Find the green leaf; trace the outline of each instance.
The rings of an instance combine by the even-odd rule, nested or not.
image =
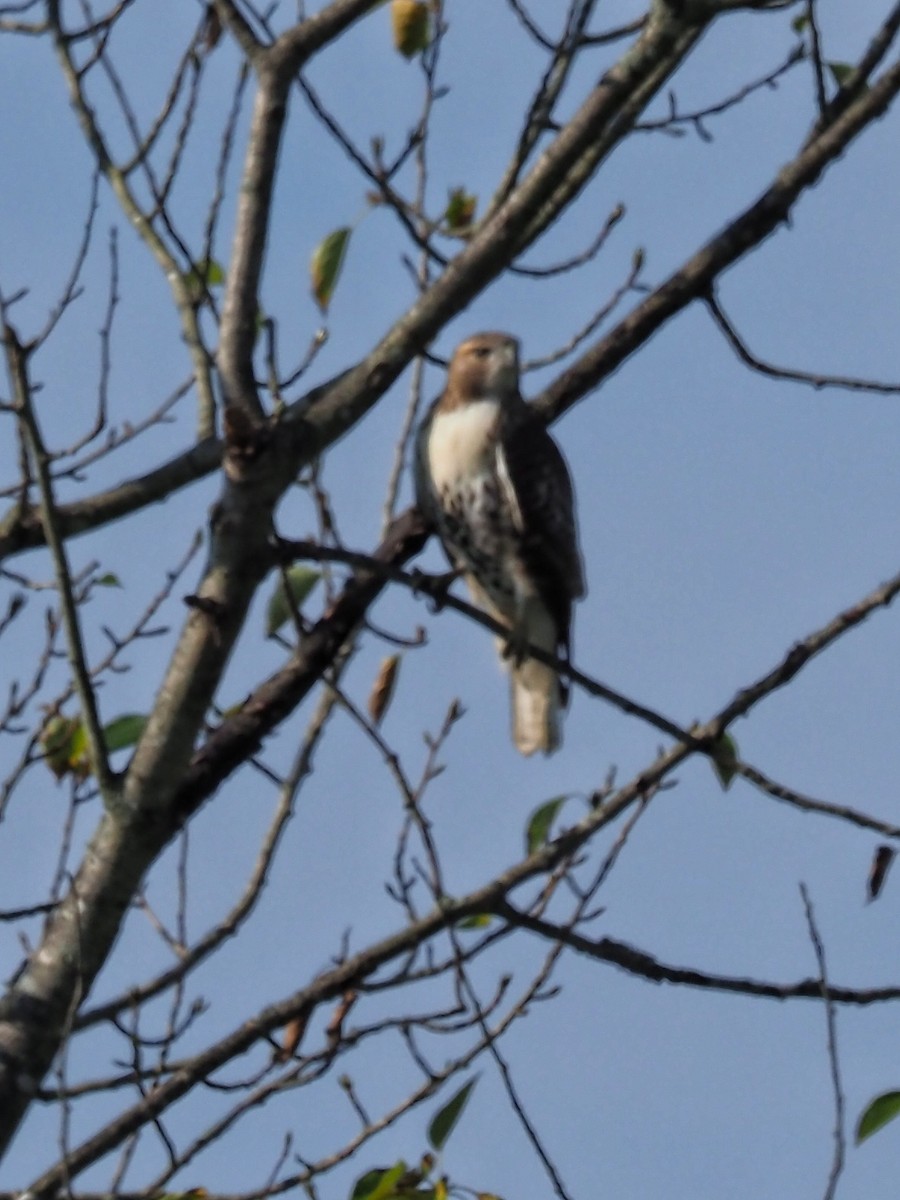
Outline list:
[[[302,565],[293,565],[279,576],[267,606],[265,631],[267,637],[273,636],[290,617],[293,611],[300,609],[320,578],[320,572]],[[290,602],[286,596],[284,584],[286,578],[290,592]]]
[[[724,732],[712,749],[712,764],[723,789],[727,791],[736,774],[736,765],[740,757],[736,740],[729,734]]]
[[[385,1172],[382,1168],[376,1168],[368,1171],[357,1180],[351,1194],[351,1200],[368,1200],[373,1190],[380,1181]]]
[[[216,260],[208,259],[201,265],[205,275],[205,281],[208,286],[222,285],[225,281],[225,273],[223,268]]]
[[[147,716],[140,714],[124,714],[107,724],[103,729],[104,739],[108,752],[112,753],[135,745],[143,732],[147,722]]]
[[[485,928],[491,924],[494,918],[492,914],[486,913],[478,913],[463,919],[457,923],[456,928],[460,930],[468,930]]]
[[[401,1160],[389,1168],[376,1168],[365,1173],[356,1183],[351,1194],[351,1200],[390,1200],[391,1196],[395,1194],[395,1186],[406,1172],[407,1168],[405,1161]]]
[[[92,768],[89,751],[87,730],[82,720],[78,718],[68,746],[69,766],[73,774],[78,778],[85,778],[92,773]]]
[[[455,232],[469,228],[474,220],[477,204],[477,197],[469,193],[462,187],[457,187],[450,190],[447,204],[444,214],[444,219],[450,231]]]
[[[191,270],[186,273],[184,277],[185,283],[196,300],[202,300],[207,290],[215,286],[222,285],[225,281],[225,273],[223,267],[215,259],[206,259],[194,264]]]
[[[40,735],[40,743],[46,764],[58,781],[70,773],[83,780],[90,772],[87,756],[86,734],[80,717],[66,717],[58,714],[48,720]]]
[[[311,284],[314,297],[323,314],[327,311],[342,268],[352,230],[348,227],[343,227],[329,233],[314,250],[310,265]]]
[[[849,80],[855,72],[855,68],[852,64],[837,62],[830,62],[825,63],[838,87],[843,87]]]
[[[427,1137],[430,1145],[437,1151],[441,1151],[450,1135],[458,1120],[478,1079],[477,1075],[464,1085],[434,1117],[428,1126]]]
[[[106,573],[93,581],[96,586],[111,587],[123,587],[122,583],[116,575],[112,573]]]
[[[800,14],[793,19],[791,23],[791,28],[798,34],[802,33],[809,23],[809,18],[807,14]]]
[[[46,763],[58,780],[69,774],[80,780],[86,779],[92,772],[87,732],[81,717],[69,718],[58,716],[48,722],[40,739]],[[104,727],[103,733],[107,751],[111,753],[134,745],[143,731],[147,718],[139,714],[125,714],[115,719]]]
[[[532,854],[549,840],[550,831],[560,809],[569,797],[565,795],[561,795],[543,803],[534,810],[530,816],[526,830],[526,854]]]
[[[857,1125],[855,1137],[857,1145],[894,1119],[900,1112],[900,1091],[892,1091],[883,1094],[872,1100],[862,1114]]]

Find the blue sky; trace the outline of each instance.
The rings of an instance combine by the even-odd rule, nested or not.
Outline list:
[[[704,310],[691,307],[555,427],[576,481],[589,594],[576,614],[576,660],[585,671],[684,724],[704,718],[780,659],[787,647],[896,572],[898,556],[897,398],[812,389],[756,377],[739,364]],[[748,1000],[651,985],[570,955],[559,970],[564,992],[515,1028],[504,1049],[529,1110],[573,1196],[820,1195],[830,1162],[833,1115],[821,1005]],[[896,982],[896,879],[876,905],[864,906],[864,883],[876,836],[780,806],[739,782],[723,794],[706,762],[696,762],[643,815],[600,897],[606,911],[595,929],[675,964],[789,982],[816,973],[798,886],[809,886],[835,983],[866,986]],[[608,298],[642,246],[648,283],[659,282],[761,190],[802,141],[814,113],[812,73],[804,66],[709,125],[714,141],[642,133],[617,153],[530,259],[538,264],[579,251],[618,202],[628,210],[606,249],[586,270],[543,285],[506,276],[448,326],[434,347],[442,355],[475,329],[506,328],[521,337],[526,359],[547,355]],[[399,634],[427,627],[429,646],[407,654],[384,735],[413,764],[455,695],[468,707],[444,756],[448,768],[428,794],[451,893],[463,893],[519,857],[528,812],[547,797],[596,789],[613,766],[623,781],[653,757],[661,737],[636,720],[576,694],[560,756],[523,762],[507,743],[507,689],[486,632],[405,596],[388,595],[372,616]],[[721,280],[721,303],[758,355],[797,368],[899,381],[896,114],[873,127],[798,205],[792,222]],[[212,1006],[192,1035],[195,1048],[300,985],[337,953],[345,929],[357,949],[401,919],[383,890],[402,813],[399,799],[374,750],[341,715],[319,755],[252,931],[191,979]],[[744,758],[798,790],[896,820],[899,763],[896,613],[881,612],[734,729]],[[37,39],[0,42],[0,155],[5,162],[0,287],[32,289],[16,312],[23,335],[41,323],[70,265],[89,196],[90,167],[49,48]],[[104,190],[85,292],[39,360],[41,420],[57,445],[74,439],[90,418],[107,273],[106,230],[119,227],[122,295],[110,385],[113,421],[139,420],[190,372],[161,276]],[[489,197],[542,64],[502,5],[455,0],[442,71],[452,90],[436,111],[429,190],[435,209],[452,185]],[[284,362],[300,357],[321,319],[308,293],[307,260],[324,233],[365,213],[364,186],[295,96],[283,154],[262,303],[278,320]],[[73,567],[98,559],[126,585],[93,601],[86,620],[92,653],[103,647],[102,623],[127,628],[205,519],[217,485],[208,479],[156,508],[71,545]],[[421,74],[390,49],[387,12],[378,11],[314,63],[309,78],[362,145],[381,133],[396,150],[419,111]],[[395,221],[377,208],[358,223],[328,321],[329,340],[307,377],[313,385],[363,354],[413,299]],[[264,1108],[178,1182],[231,1191],[260,1184],[290,1127],[301,1153],[317,1158],[353,1132],[353,1118],[335,1082]],[[242,773],[199,815],[191,834],[193,934],[215,921],[240,891],[274,800],[263,781]],[[347,545],[366,550],[377,542],[383,492],[408,394],[408,375],[328,458],[323,471]],[[551,1193],[488,1065],[445,1162],[454,1179],[507,1197]],[[779,65],[795,40],[787,13],[722,18],[674,82],[681,107],[708,105]],[[38,899],[54,866],[66,792],[36,768],[9,812],[0,841],[0,908]],[[138,113],[151,114],[197,16],[194,4],[136,4],[117,46]],[[900,1084],[897,1007],[839,1012],[838,1037],[849,1118],[876,1092]],[[217,50],[176,210],[187,234],[198,238],[236,57],[226,41]],[[141,471],[187,444],[193,420],[188,409],[61,491],[68,499]],[[900,1134],[891,1128],[849,1156],[839,1196],[893,1197]],[[150,707],[170,638],[136,647],[131,673],[112,679],[100,695],[104,718]],[[819,12],[827,59],[851,62],[889,4],[868,0],[849,7],[827,1]],[[347,1065],[375,1113],[415,1081],[398,1043],[383,1043]],[[366,1166],[419,1154],[431,1103],[322,1184],[321,1196],[341,1197]],[[97,999],[149,975],[169,958],[135,914],[97,990]],[[235,703],[283,654],[262,638],[262,601],[224,681],[221,703]],[[22,1184],[56,1154],[56,1124],[37,1112],[12,1153],[6,1179]],[[524,982],[547,948],[523,938],[474,973],[485,995],[505,969]],[[385,646],[366,638],[345,686],[362,703]],[[4,653],[4,676],[27,673],[41,629],[39,620]],[[266,748],[270,761],[286,766],[311,710],[307,705]],[[297,492],[279,517],[283,532],[305,537],[315,526],[305,494]],[[149,894],[162,913],[173,911],[173,855],[152,871]],[[562,114],[572,111],[608,57],[604,51],[577,73]],[[95,1037],[72,1049],[71,1072],[88,1071],[110,1044]],[[176,627],[200,566],[197,559],[163,615]],[[7,976],[21,955],[13,930],[0,927],[0,965]],[[609,26],[636,15],[636,4],[604,5]],[[35,554],[10,565],[47,579],[47,561]],[[99,1105],[72,1130],[77,1142],[104,1116]],[[8,431],[0,440],[4,479],[16,466]],[[132,1177],[159,1154],[149,1137]],[[200,1112],[184,1105],[182,1129],[199,1128]],[[227,265],[228,203],[217,256]],[[95,815],[82,809],[76,838],[87,836]],[[437,394],[442,375],[428,367],[426,395]],[[439,548],[429,547],[422,565],[442,570]],[[529,374],[528,394],[552,376]]]

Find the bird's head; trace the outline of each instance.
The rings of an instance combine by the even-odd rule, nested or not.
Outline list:
[[[461,343],[454,353],[449,368],[449,390],[458,396],[473,400],[490,396],[500,398],[517,397],[519,393],[519,343],[513,336],[504,333],[488,332],[474,335]]]

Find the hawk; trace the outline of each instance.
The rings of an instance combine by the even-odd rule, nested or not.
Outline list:
[[[521,754],[552,753],[561,743],[560,719],[569,691],[554,669],[526,654],[529,643],[568,662],[570,651],[572,604],[586,593],[578,541],[572,484],[565,460],[538,414],[522,399],[519,389],[519,343],[507,333],[489,332],[469,337],[453,353],[445,389],[422,424],[418,439],[416,475],[418,505],[438,533],[451,563],[464,574],[474,601],[509,630],[503,652],[511,677],[512,737]]]

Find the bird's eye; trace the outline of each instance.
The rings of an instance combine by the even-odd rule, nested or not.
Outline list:
[[[489,356],[491,352],[490,348],[485,346],[476,346],[473,350],[474,355],[479,359],[483,359]]]

